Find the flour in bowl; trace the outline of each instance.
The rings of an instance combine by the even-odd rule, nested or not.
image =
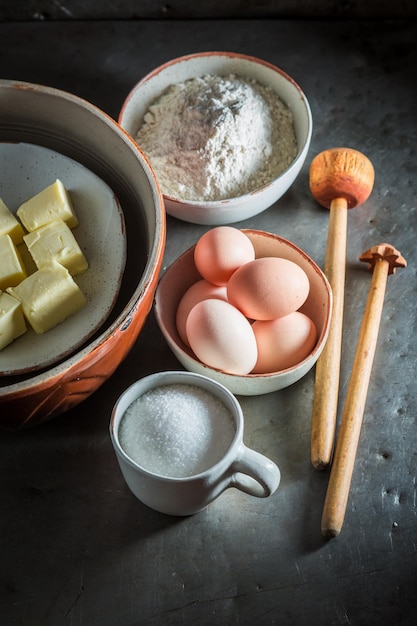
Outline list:
[[[137,134],[136,140],[149,159],[164,194],[187,201],[212,201],[236,197],[257,189],[270,182],[290,166],[298,153],[292,113],[271,88],[262,85],[256,81],[232,75],[225,77],[214,75],[207,75],[172,85],[151,105]]]

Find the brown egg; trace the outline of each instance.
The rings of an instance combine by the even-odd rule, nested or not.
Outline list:
[[[207,299],[196,304],[189,313],[186,324],[186,329],[189,345],[199,360],[209,366],[231,374],[246,375],[252,370],[257,360],[257,349],[255,337],[250,323],[237,309],[227,302],[216,299]]]
[[[237,307],[247,318],[257,320],[270,320],[285,316],[299,309],[308,297],[310,287],[308,277],[302,268],[292,261],[283,258],[271,257],[266,257],[257,259],[242,266],[233,274],[228,283],[227,288],[228,299],[230,303]]]
[[[208,231],[202,235],[195,246],[194,257],[195,264],[201,276],[208,281],[217,285],[226,285],[231,275],[243,264],[255,259],[255,253],[252,242],[241,230],[230,226],[219,226]]]
[[[225,286],[217,286],[203,279],[193,284],[184,294],[178,306],[176,314],[176,325],[178,333],[183,342],[187,345],[189,345],[186,333],[186,323],[188,315],[192,308],[199,302],[206,299],[211,298],[227,300],[227,290]]]
[[[278,319],[267,321],[256,321],[251,325],[257,342],[258,358],[252,373],[260,374],[276,372],[289,368],[299,363],[311,353],[317,341],[317,330],[311,319],[301,312],[296,311]]]

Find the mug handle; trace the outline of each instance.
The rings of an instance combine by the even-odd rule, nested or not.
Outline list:
[[[233,472],[229,486],[234,487],[252,496],[263,498],[270,496],[276,491],[280,482],[280,471],[275,463],[263,455],[242,444],[239,456],[235,460],[232,465],[231,470]]]

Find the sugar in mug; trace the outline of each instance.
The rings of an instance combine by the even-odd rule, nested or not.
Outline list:
[[[205,376],[187,371],[167,371],[153,374],[139,380],[126,389],[116,402],[112,412],[110,424],[110,436],[121,471],[128,487],[141,502],[151,508],[165,514],[180,516],[190,515],[201,511],[227,489],[233,487],[255,497],[266,498],[275,493],[280,481],[280,470],[270,459],[246,446],[243,441],[244,421],[242,410],[235,396],[221,384]],[[127,410],[133,402],[149,391],[172,385],[187,385],[210,393],[228,409],[228,421],[230,413],[234,421],[233,434],[228,447],[220,459],[211,466],[194,475],[179,477],[158,474],[143,467],[126,453],[120,442],[119,434],[120,424]]]

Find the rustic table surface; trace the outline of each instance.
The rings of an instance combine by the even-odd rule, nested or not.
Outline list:
[[[25,431],[0,433],[1,551],[1,623],[16,626],[121,626],[172,624],[270,624],[297,625],[415,624],[417,615],[417,523],[416,490],[417,452],[416,318],[417,216],[417,104],[416,100],[417,30],[415,21],[202,20],[178,21],[17,22],[0,24],[0,76],[58,87],[85,98],[116,118],[128,90],[148,71],[173,57],[202,50],[231,50],[258,56],[280,66],[301,85],[310,102],[314,121],[312,144],[304,168],[291,190],[272,208],[238,226],[269,230],[293,241],[323,267],[329,214],[310,197],[307,172],[313,155],[328,147],[349,146],[366,153],[376,170],[375,189],[365,205],[348,213],[346,293],[340,396],[343,405],[371,276],[357,256],[373,245],[387,241],[403,252],[409,267],[389,277],[376,353],[344,526],[339,537],[327,541],[321,536],[320,521],[329,474],[314,469],[309,461],[314,371],[290,388],[260,397],[239,397],[246,420],[245,442],[277,462],[282,472],[281,486],[270,499],[255,499],[231,488],[203,512],[188,518],[171,518],[145,508],[126,488],[108,437],[110,413],[117,396],[134,380],[155,371],[182,368],[168,348],[151,313],[135,347],[111,379],[79,407],[43,425]],[[207,229],[168,218],[165,268]]]

